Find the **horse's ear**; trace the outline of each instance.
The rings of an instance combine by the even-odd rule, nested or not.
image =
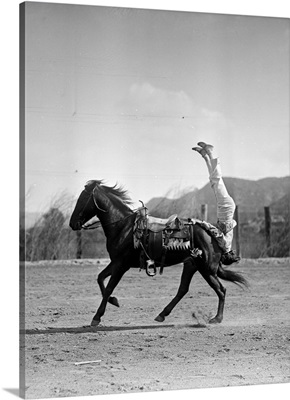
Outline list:
[[[86,190],[90,192],[92,192],[95,187],[96,186],[98,182],[95,180],[91,180],[87,182],[86,181],[85,188]]]

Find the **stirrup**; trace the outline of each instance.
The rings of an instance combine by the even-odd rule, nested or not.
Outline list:
[[[146,261],[146,274],[151,277],[155,276],[157,271],[157,269],[155,265],[155,262],[152,260],[150,259]],[[153,269],[153,272],[149,271]]]

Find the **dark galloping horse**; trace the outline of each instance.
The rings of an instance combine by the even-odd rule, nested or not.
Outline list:
[[[135,248],[133,243],[134,239],[133,234],[134,225],[136,218],[136,212],[129,207],[132,203],[126,191],[117,186],[109,187],[99,180],[90,180],[86,185],[78,199],[70,220],[70,227],[74,230],[79,230],[83,228],[84,224],[96,216],[101,224],[107,240],[106,245],[111,260],[109,264],[98,276],[98,283],[103,297],[100,305],[91,323],[92,326],[98,325],[104,313],[108,302],[119,307],[118,298],[111,296],[112,292],[118,284],[125,272],[132,268],[140,268],[140,258],[141,248]],[[201,249],[201,257],[192,257],[189,249],[167,251],[164,261],[165,267],[180,263],[184,264],[179,288],[176,295],[172,300],[154,320],[161,322],[168,316],[176,305],[188,291],[191,280],[197,270],[217,294],[219,300],[218,305],[217,315],[208,322],[213,323],[218,323],[222,322],[226,290],[219,281],[218,277],[235,283],[247,286],[246,280],[238,273],[228,270],[224,270],[220,262],[220,251],[212,239],[198,224],[193,225],[193,240],[196,248]],[[110,279],[105,287],[104,280],[110,276]]]

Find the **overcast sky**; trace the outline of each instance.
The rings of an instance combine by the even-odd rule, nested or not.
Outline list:
[[[208,174],[204,162],[191,148],[200,140],[212,143],[221,159],[224,175],[254,180],[270,176],[282,177],[289,174],[289,66],[290,32],[289,19],[239,16],[167,11],[155,11],[108,7],[66,5],[39,3],[27,3],[26,14],[25,83],[26,109],[25,136],[27,211],[42,211],[58,193],[65,192],[77,197],[88,179],[105,179],[108,184],[122,183],[137,204],[138,200],[148,201],[153,197],[165,195],[170,191],[172,197],[178,190],[200,188],[208,182]]]

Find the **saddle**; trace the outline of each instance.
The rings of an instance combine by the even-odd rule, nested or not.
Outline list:
[[[144,207],[142,210],[137,216],[134,231],[134,248],[141,246],[143,250],[141,253],[141,269],[146,263],[145,258],[147,258],[146,272],[150,277],[156,274],[155,262],[160,265],[160,273],[162,273],[165,262],[165,257],[168,250],[188,250],[188,256],[195,254],[190,252],[194,250],[193,243],[193,223],[189,221],[185,222],[180,219],[177,214],[173,214],[169,218],[165,219],[154,217],[144,212]],[[153,269],[153,273],[149,272],[149,268]]]
[[[177,214],[172,214],[169,218],[165,219],[154,217],[150,215],[147,216],[147,228],[154,232],[159,232],[163,230],[168,227],[172,227],[173,228],[178,225],[177,224],[178,222],[178,218]]]
[[[157,218],[149,216],[147,221],[148,239],[148,255],[154,260],[159,260],[166,252],[163,250],[188,249],[190,246],[190,233],[189,226],[184,224],[177,215],[173,215],[166,220],[161,220]]]

